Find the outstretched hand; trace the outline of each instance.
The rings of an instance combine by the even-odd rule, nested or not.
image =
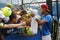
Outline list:
[[[33,17],[36,15],[32,13],[30,15]]]

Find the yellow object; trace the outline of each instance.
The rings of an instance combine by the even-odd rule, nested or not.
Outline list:
[[[40,30],[42,33],[42,26],[40,26]]]
[[[0,28],[4,27],[3,26],[3,23],[0,23]]]
[[[30,15],[31,14],[27,14],[23,15],[24,20],[28,20]]]
[[[39,20],[41,17],[39,14],[38,16]]]
[[[26,30],[27,33],[25,33],[29,36],[33,36],[34,34],[30,31],[30,27],[28,27],[26,28],[27,32]]]
[[[26,27],[25,30],[26,28],[26,33],[28,36],[32,36],[35,35],[35,33],[34,35],[30,29],[30,27]],[[30,19],[28,18],[32,16],[30,14],[26,14],[24,15],[23,16],[24,20],[26,20],[26,21]]]
[[[2,10],[3,14],[7,17],[9,17],[10,16],[12,12],[10,8],[8,7],[4,7]]]
[[[14,8],[14,5],[9,3],[6,4],[8,5],[12,8]]]

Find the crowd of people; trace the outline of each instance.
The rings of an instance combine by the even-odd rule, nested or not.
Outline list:
[[[23,9],[23,7],[20,7],[20,9],[18,8],[14,8],[13,10],[11,9],[15,6],[11,4],[7,4],[6,7],[5,7],[1,9],[0,10],[0,40],[51,40],[51,32],[50,32],[52,28],[52,18],[50,14],[47,12],[50,12],[49,8],[48,10],[48,5],[46,4],[42,4],[39,9],[40,9],[40,11],[42,15],[43,16],[38,15],[38,10],[30,8]]]

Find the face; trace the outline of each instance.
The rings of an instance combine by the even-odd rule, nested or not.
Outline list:
[[[13,11],[14,14],[15,12],[15,15],[18,11],[19,10],[15,8]]]
[[[20,20],[20,23],[25,22],[25,20]]]
[[[24,15],[22,14],[24,13],[19,13],[20,16]]]
[[[43,15],[45,11],[45,9],[41,7],[40,10]]]
[[[13,23],[16,23],[18,20],[18,18],[16,14],[16,18],[12,19]]]

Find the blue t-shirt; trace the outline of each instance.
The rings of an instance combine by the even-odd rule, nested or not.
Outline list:
[[[43,24],[42,27],[42,32],[43,36],[48,35],[50,34],[50,30],[52,30],[52,19],[51,15],[47,13],[45,16],[42,16],[41,20],[45,19],[46,21],[47,22]]]

